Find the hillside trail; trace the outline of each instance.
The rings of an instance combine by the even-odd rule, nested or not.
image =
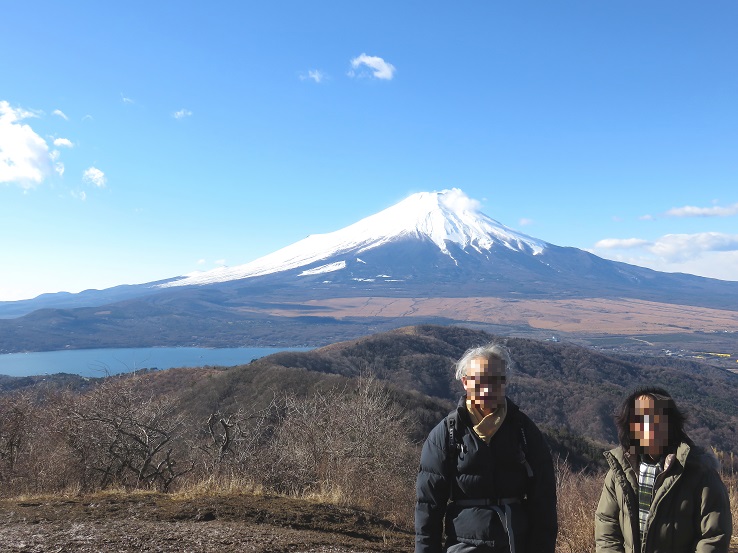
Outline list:
[[[335,553],[412,552],[414,539],[411,530],[398,528],[389,522],[359,510],[296,499],[272,496],[224,495],[183,499],[156,493],[121,493],[63,498],[10,499],[0,500],[0,550],[4,553],[214,553],[246,552],[265,553]]]

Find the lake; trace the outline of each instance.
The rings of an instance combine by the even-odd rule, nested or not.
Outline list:
[[[175,367],[228,366],[246,364],[255,359],[281,351],[306,351],[312,348],[207,348],[185,347],[162,347],[160,348],[121,348],[19,353],[0,355],[0,375],[25,376],[60,373],[61,372],[91,377],[99,377],[108,374],[116,374],[148,368],[166,369]]]

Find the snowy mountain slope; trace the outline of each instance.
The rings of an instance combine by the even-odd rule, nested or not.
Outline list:
[[[480,212],[477,203],[457,188],[438,192],[423,192],[414,194],[391,207],[332,233],[313,235],[247,264],[231,268],[227,267],[189,275],[159,286],[166,287],[209,284],[262,276],[308,266],[345,255],[348,259],[333,261],[322,272],[319,267],[302,271],[301,276],[345,269],[348,260],[362,262],[360,256],[371,250],[393,242],[414,239],[433,243],[441,253],[457,264],[451,249],[487,254],[496,246],[531,255],[540,255],[550,244],[528,236],[508,228]]]
[[[617,306],[622,299],[651,302],[656,315],[662,304],[675,305],[690,320],[691,306],[738,311],[738,283],[681,274],[670,274],[604,259],[579,249],[554,245],[511,230],[479,212],[478,205],[457,189],[416,194],[395,205],[336,232],[312,236],[245,265],[144,284],[76,294],[54,294],[27,301],[0,303],[0,352],[34,351],[73,348],[197,345],[220,346],[322,343],[347,339],[411,323],[504,325],[499,312],[485,309],[483,298],[504,299],[516,313],[520,300],[527,300],[512,328],[525,331],[552,318],[551,301],[612,299]],[[409,298],[434,301],[445,308],[442,314],[423,315],[411,302],[403,312],[390,307]],[[574,304],[558,324],[588,325]],[[600,325],[623,316],[616,306],[611,314],[596,302]],[[382,308],[362,314],[362,307],[379,298]],[[669,328],[676,332],[689,331],[692,327],[676,320]],[[640,321],[626,313],[627,322],[637,333]],[[351,306],[343,317],[342,305]]]
[[[104,314],[113,311],[96,307],[115,305],[116,316],[135,320],[156,314],[158,329],[172,329],[189,317],[193,324],[182,335],[198,335],[205,331],[200,326],[204,317],[218,322],[248,311],[250,305],[303,305],[306,301],[330,298],[368,297],[427,298],[492,297],[515,299],[630,298],[673,304],[738,310],[738,282],[728,282],[682,274],[670,274],[604,259],[579,249],[554,245],[510,229],[479,212],[478,204],[456,189],[416,194],[387,209],[333,233],[312,236],[242,266],[171,278],[165,281],[73,294],[51,294],[20,302],[0,302],[0,322],[34,313],[33,323],[18,319],[18,329],[40,329],[42,335],[55,332],[60,320],[72,320],[81,325],[82,333],[97,325],[110,325]],[[41,319],[52,326],[43,328]]]

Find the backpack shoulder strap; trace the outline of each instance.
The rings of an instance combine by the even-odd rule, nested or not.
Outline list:
[[[458,410],[455,409],[450,413],[447,416],[445,420],[448,433],[448,449],[450,456],[458,457],[462,453],[466,453],[466,447],[459,438]]]
[[[450,500],[454,501],[456,483],[455,483],[458,459],[461,454],[466,452],[466,447],[460,438],[458,420],[458,410],[454,409],[445,419],[446,427],[448,432],[447,455],[446,461],[447,467],[447,475],[450,485]]]
[[[455,410],[449,413],[445,419],[446,426],[448,433],[448,452],[451,453],[456,451],[457,441],[456,431],[458,418],[458,412]]]
[[[518,461],[522,464],[526,471],[528,478],[532,478],[534,474],[531,466],[527,459],[528,443],[522,416],[517,412],[515,416],[515,425],[517,426],[517,430],[515,433],[517,439]]]

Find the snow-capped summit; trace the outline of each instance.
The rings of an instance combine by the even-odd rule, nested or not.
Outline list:
[[[160,286],[165,287],[208,284],[261,276],[305,267],[298,277],[345,270],[347,261],[365,263],[359,256],[386,244],[411,239],[434,243],[439,252],[457,264],[451,249],[487,255],[495,245],[514,251],[535,255],[542,253],[550,244],[510,229],[479,211],[479,202],[468,197],[460,189],[416,193],[386,209],[335,232],[313,235],[249,263],[234,267],[225,267],[205,272],[195,273]],[[314,266],[324,260],[324,265]],[[347,259],[337,259],[344,255]]]
[[[583,250],[552,244],[515,232],[480,212],[479,204],[456,189],[415,194],[382,211],[335,232],[311,236],[247,264],[138,285],[72,295],[58,295],[0,305],[0,318],[17,317],[37,311],[37,315],[18,324],[14,331],[1,331],[0,348],[27,348],[26,336],[44,336],[43,347],[47,347],[49,335],[61,336],[60,348],[69,343],[68,335],[83,336],[91,328],[104,328],[83,346],[92,348],[106,332],[110,344],[120,344],[120,336],[128,336],[133,344],[170,314],[174,322],[167,334],[189,344],[194,336],[207,335],[217,328],[218,339],[233,330],[233,341],[284,335],[316,336],[327,328],[331,336],[373,332],[378,321],[395,321],[397,325],[425,322],[439,323],[486,321],[504,325],[509,315],[485,302],[484,298],[503,298],[511,301],[508,307],[530,321],[550,321],[548,307],[536,315],[517,302],[583,298],[622,298],[738,311],[738,284],[688,275],[663,273],[601,258]],[[59,316],[58,309],[82,308],[73,317]],[[434,315],[420,307],[426,299],[435,302]],[[69,334],[59,334],[58,321],[69,321]],[[475,299],[463,309],[458,305],[458,298]],[[242,333],[246,321],[255,334]]]

